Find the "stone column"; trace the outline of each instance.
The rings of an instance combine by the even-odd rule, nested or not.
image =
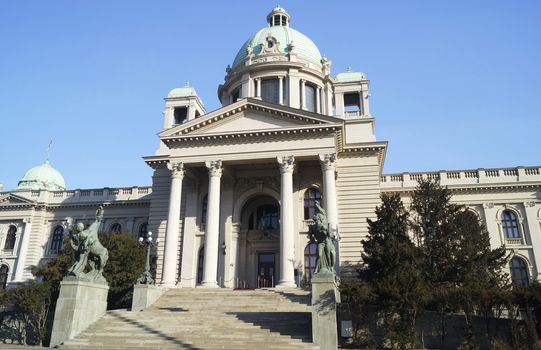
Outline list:
[[[335,153],[331,154],[320,154],[319,157],[323,174],[323,183],[324,191],[323,196],[325,200],[323,205],[327,215],[328,222],[336,239],[335,244],[336,255],[335,268],[337,273],[339,270],[339,244],[338,215],[337,206],[336,189],[335,176],[337,157]]]
[[[370,96],[367,85],[362,91],[363,99],[361,100],[362,102],[363,108],[362,108],[364,116],[365,115],[370,115],[369,98]]]
[[[294,248],[295,234],[293,200],[293,184],[294,156],[287,156],[285,157],[277,157],[277,160],[280,165],[281,181],[281,196],[280,219],[280,281],[276,288],[292,288],[296,287],[294,276]]]
[[[305,85],[306,81],[303,79],[301,79],[301,108],[304,110],[306,110],[306,100],[305,89]]]
[[[318,86],[316,92],[316,111],[318,114],[321,113],[321,87]]]
[[[177,253],[179,246],[179,229],[181,202],[182,183],[184,174],[183,163],[179,162],[175,163],[168,163],[168,168],[171,172],[171,187],[167,222],[165,238],[164,257],[161,285],[168,287],[172,287],[176,285]]]
[[[328,221],[331,225],[334,230],[336,230],[338,225],[337,203],[336,194],[336,186],[335,179],[336,163],[337,159],[336,154],[324,154],[319,155],[321,165],[323,174],[323,179],[325,191],[324,196],[326,198],[325,203],[325,208],[327,215]]]
[[[278,77],[279,81],[279,104],[283,105],[284,103],[283,85],[283,76],[280,76]]]
[[[256,96],[257,98],[261,98],[261,78],[257,78],[256,81],[257,87]]]
[[[218,160],[205,163],[209,171],[208,201],[206,227],[205,237],[204,256],[203,279],[201,285],[202,287],[211,288],[218,288],[217,279],[218,252],[219,240],[219,227],[220,205],[220,183],[222,172],[222,161]]]
[[[22,221],[25,223],[23,232],[21,237],[18,251],[18,255],[16,267],[15,272],[13,279],[14,282],[22,282],[23,280],[24,270],[30,237],[30,233],[32,224],[30,218],[27,218]]]

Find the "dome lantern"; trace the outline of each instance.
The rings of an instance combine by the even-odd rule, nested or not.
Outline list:
[[[278,26],[283,26],[288,27],[291,18],[289,14],[288,14],[286,10],[279,6],[276,6],[267,16],[267,21],[269,25],[269,27]]]

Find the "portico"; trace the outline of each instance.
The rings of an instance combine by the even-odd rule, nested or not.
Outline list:
[[[232,161],[213,160],[203,163],[186,163],[180,159],[166,163],[170,179],[169,213],[166,227],[163,265],[162,270],[162,284],[166,286],[198,286],[206,288],[227,287],[231,288],[244,287],[274,286],[278,288],[294,288],[299,284],[304,248],[309,241],[307,230],[309,221],[303,219],[302,193],[307,187],[315,185],[323,191],[323,198],[334,197],[323,202],[330,212],[337,211],[329,206],[336,205],[333,163],[337,158],[334,153],[299,156],[287,155],[247,162],[242,160]],[[187,232],[188,226],[183,227],[179,215],[182,211],[196,213],[195,221],[201,221],[194,232]],[[198,182],[198,186],[187,191],[207,192],[202,196],[190,196],[189,192],[181,191],[185,180]],[[182,195],[202,198],[201,203],[183,200]],[[182,268],[180,261],[191,260],[192,269]],[[185,238],[192,236],[193,240],[180,240],[180,232]],[[185,245],[182,241],[194,241],[193,246]],[[331,165],[322,168],[322,159]],[[330,189],[329,194],[323,189]]]

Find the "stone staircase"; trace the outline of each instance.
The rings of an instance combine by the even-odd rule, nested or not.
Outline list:
[[[134,348],[153,349],[228,349],[232,350],[265,349],[287,350],[300,349],[320,349],[312,343],[311,330],[311,310],[309,304],[309,292],[298,290],[281,290],[269,289],[247,290],[177,288],[168,290],[156,303],[146,310],[139,312],[120,310],[108,311],[105,316],[73,340],[65,342],[60,348],[65,349],[130,349]]]

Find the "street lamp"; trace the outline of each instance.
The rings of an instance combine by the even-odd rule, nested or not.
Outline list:
[[[146,238],[142,237],[139,237],[139,243],[146,246],[147,250],[145,268],[144,272],[140,276],[137,281],[138,284],[148,284],[146,285],[154,284],[154,281],[151,275],[150,270],[150,253],[151,247],[155,246],[159,243],[159,239],[153,240],[152,236],[152,232],[149,231]]]

